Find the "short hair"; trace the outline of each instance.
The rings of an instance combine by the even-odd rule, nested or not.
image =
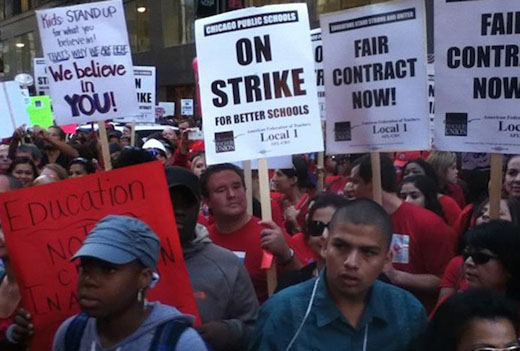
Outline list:
[[[430,154],[426,160],[433,168],[437,176],[439,183],[441,187],[446,183],[446,174],[448,169],[457,159],[456,154],[452,152],[438,151],[434,150]]]
[[[20,144],[22,145],[18,146],[17,151],[18,152],[30,153],[34,161],[35,160],[41,160],[42,156],[42,154],[40,150],[36,145],[32,144]]]
[[[300,188],[315,188],[315,186],[312,182],[310,178],[309,171],[309,166],[308,162],[304,157],[300,156],[295,156],[292,158],[293,168],[283,169],[279,170],[288,177],[292,178],[295,177],[297,178],[297,186]]]
[[[378,228],[383,236],[384,235],[389,247],[391,242],[393,233],[391,218],[383,207],[371,199],[359,198],[347,202],[336,210],[328,226],[329,232],[334,232],[337,226],[344,223],[350,223],[356,225],[361,225],[372,226]]]
[[[504,220],[494,220],[475,226],[472,230],[467,233],[466,241],[466,246],[478,249],[487,249],[497,256],[497,258],[502,264],[505,270],[509,273],[510,277],[506,287],[506,296],[513,299],[520,301],[520,233],[520,229],[512,223]]]
[[[68,175],[67,170],[66,170],[61,166],[59,164],[53,163],[48,163],[50,164],[46,164],[43,168],[44,169],[46,168],[51,170],[56,173],[60,181],[68,178]]]
[[[490,320],[505,319],[510,321],[515,330],[518,330],[519,324],[518,315],[515,310],[505,298],[501,295],[488,289],[475,288],[464,292],[454,294],[443,303],[433,317],[426,332],[417,346],[417,350],[425,351],[452,350],[456,350],[463,335],[472,321],[479,320]]]
[[[19,164],[29,164],[31,167],[33,172],[34,178],[32,179],[35,179],[39,174],[38,168],[37,167],[33,161],[28,157],[22,156],[24,157],[16,157],[10,165],[7,171],[7,174],[11,175],[15,167]]]
[[[382,189],[387,192],[394,193],[397,191],[397,177],[395,168],[392,160],[388,156],[384,154],[380,154],[380,165],[381,179]],[[359,175],[365,183],[372,183],[372,172],[371,157],[367,154],[357,159],[354,164],[352,168],[359,166]]]
[[[308,235],[307,230],[310,221],[311,221],[314,214],[317,210],[324,208],[333,207],[331,208],[337,209],[341,207],[349,201],[345,198],[339,195],[332,193],[324,193],[319,195],[318,195],[313,198],[309,202],[311,205],[308,210],[308,214],[306,218],[304,231],[304,235]]]
[[[144,150],[134,147],[124,147],[123,149],[115,161],[113,167],[115,169],[129,166],[136,165],[148,162],[152,162],[156,160],[150,153]]]
[[[240,178],[242,184],[245,189],[245,180],[243,170],[237,166],[233,164],[229,163],[224,163],[222,164],[218,164],[209,166],[202,174],[200,179],[201,187],[201,192],[204,197],[209,198],[209,193],[208,184],[210,179],[213,174],[218,173],[224,171],[231,171],[236,173]]]
[[[69,169],[70,171],[70,167],[75,164],[79,164],[83,166],[88,174],[92,174],[96,172],[96,169],[92,161],[82,157],[76,157],[78,158],[74,158],[69,164]]]
[[[177,125],[181,125],[179,124],[187,122],[189,124],[189,128],[194,128],[196,125],[194,120],[190,118],[183,118],[178,121]]]

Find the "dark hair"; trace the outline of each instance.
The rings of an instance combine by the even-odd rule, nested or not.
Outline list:
[[[404,165],[403,170],[403,175],[405,170],[408,165],[414,163],[420,166],[423,170],[426,176],[430,178],[435,184],[438,190],[439,184],[438,179],[435,171],[431,165],[422,158],[417,158],[415,159],[410,160]]]
[[[34,161],[35,160],[41,160],[42,156],[42,154],[40,150],[36,145],[32,144],[22,144],[18,146],[17,151],[18,152],[30,153]]]
[[[95,167],[91,161],[85,158],[81,157],[78,157],[74,159],[69,163],[69,169],[70,171],[70,167],[75,164],[79,164],[83,166],[88,174],[91,174],[96,172],[96,171]]]
[[[511,215],[511,221],[515,226],[520,226],[520,197],[510,197],[500,199],[506,201],[507,206],[509,211]],[[474,206],[473,219],[476,220],[480,216],[483,211],[485,206],[489,204],[489,198],[485,197],[481,202]]]
[[[435,213],[442,218],[445,219],[445,216],[441,205],[437,197],[438,191],[437,187],[433,180],[427,176],[423,175],[417,175],[404,178],[399,186],[399,194],[404,184],[411,183],[422,193],[425,199],[425,203],[424,208],[425,208]]]
[[[380,163],[381,179],[382,189],[387,192],[394,193],[397,191],[397,177],[395,168],[391,159],[385,154],[380,154]],[[363,155],[354,162],[353,168],[359,165],[359,175],[365,183],[372,183],[372,171],[371,160],[370,155]]]
[[[446,300],[440,307],[431,321],[427,330],[419,344],[416,350],[425,351],[456,351],[461,339],[471,322],[478,319],[490,320],[505,319],[510,321],[515,331],[518,330],[519,324],[518,316],[514,309],[504,297],[488,289],[482,289],[471,289],[465,292],[455,294]]]
[[[204,197],[209,197],[209,193],[208,184],[210,179],[213,174],[218,173],[224,171],[231,171],[236,173],[240,178],[242,184],[245,189],[245,180],[244,175],[242,169],[235,165],[230,163],[224,163],[222,164],[218,164],[209,166],[201,175],[200,181],[201,185],[201,192]]]
[[[487,223],[483,223],[475,227],[466,234],[467,246],[478,249],[487,249],[497,256],[498,260],[502,263],[506,271],[510,274],[510,278],[507,284],[506,291],[506,296],[512,299],[520,300],[520,229],[510,222],[502,220],[494,220]]]
[[[15,167],[19,164],[28,164],[31,166],[33,173],[33,181],[37,176],[38,178],[39,173],[38,169],[33,161],[28,157],[22,156],[24,157],[16,157],[13,161],[9,167],[7,171],[7,174],[12,175],[12,173]]]
[[[124,147],[120,154],[117,158],[114,163],[114,169],[119,168],[155,161],[156,159],[148,152],[144,150],[140,149],[136,147]]]
[[[52,126],[50,126],[49,129],[52,128],[56,129],[57,130],[58,130],[60,140],[65,140],[66,138],[66,134],[62,128],[58,126],[54,125]]]
[[[356,225],[360,225],[373,226],[379,229],[386,238],[389,247],[391,242],[393,233],[391,218],[383,207],[375,202],[369,199],[360,198],[349,201],[336,210],[328,226],[329,232],[333,232],[339,224],[346,223],[350,223]]]
[[[343,197],[336,194],[330,193],[324,193],[314,197],[310,201],[311,206],[309,207],[308,212],[305,223],[304,234],[308,236],[307,230],[308,224],[312,219],[315,212],[319,209],[330,207],[337,209],[341,207],[346,204],[349,200]]]
[[[305,158],[301,156],[295,156],[292,158],[293,168],[283,169],[279,170],[288,177],[292,178],[295,177],[297,178],[297,184],[300,189],[309,189],[315,188],[315,185],[311,182],[309,172],[309,164]]]

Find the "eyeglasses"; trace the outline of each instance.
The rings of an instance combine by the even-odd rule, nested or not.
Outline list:
[[[317,237],[322,235],[326,227],[327,229],[328,224],[326,224],[320,221],[311,220],[308,222],[307,229],[309,236],[313,236]]]
[[[516,346],[511,346],[503,348],[486,347],[480,348],[473,350],[474,351],[518,351],[520,350],[520,346],[518,345],[514,345]]]
[[[489,254],[482,252],[474,251],[466,249],[465,249],[463,253],[463,258],[466,262],[467,258],[471,257],[474,263],[478,265],[487,264],[491,259],[495,259],[499,258],[495,255]]]

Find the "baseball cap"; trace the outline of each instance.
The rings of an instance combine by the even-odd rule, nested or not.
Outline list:
[[[137,260],[147,267],[153,269],[156,267],[160,248],[160,242],[156,234],[142,221],[135,218],[124,216],[109,215],[98,222],[96,226],[92,229],[81,247],[74,255],[71,260],[83,257],[91,257],[115,264],[126,264]]]
[[[188,189],[195,197],[199,202],[201,197],[200,183],[199,179],[195,174],[183,167],[173,166],[165,169],[168,186],[171,189],[178,186],[182,186]]]

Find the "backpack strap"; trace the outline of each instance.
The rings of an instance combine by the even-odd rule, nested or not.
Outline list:
[[[80,347],[81,340],[88,321],[89,317],[86,313],[81,313],[76,316],[71,322],[68,326],[65,335],[65,350],[70,351],[79,351]]]
[[[191,327],[191,323],[186,320],[182,319],[173,319],[175,320],[170,320],[160,325],[157,329],[154,336],[150,349],[150,351],[174,351],[179,340],[184,331],[190,327]]]

